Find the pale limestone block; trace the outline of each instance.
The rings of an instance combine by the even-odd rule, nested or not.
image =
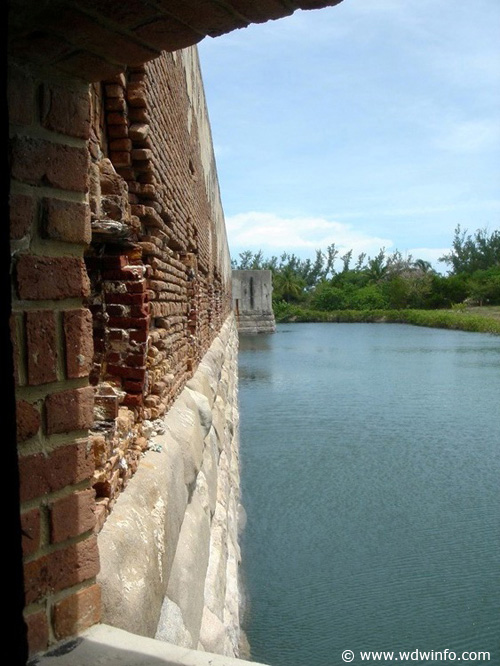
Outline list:
[[[197,494],[194,493],[190,503],[187,507],[178,542],[167,590],[167,596],[178,605],[181,610],[185,625],[192,637],[196,646],[198,640],[204,603],[204,588],[209,556],[210,532],[210,522]]]
[[[178,646],[189,648],[193,648],[194,644],[193,639],[189,632],[185,626],[180,608],[172,601],[167,597],[165,597],[162,607],[155,638],[167,642],[172,643]]]

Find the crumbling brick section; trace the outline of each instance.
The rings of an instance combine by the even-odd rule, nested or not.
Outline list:
[[[199,127],[199,94],[190,92],[188,56],[165,54],[149,65],[132,67],[93,86],[38,81],[15,70],[12,97],[12,239],[15,301],[11,327],[16,363],[18,437],[26,584],[26,619],[34,652],[99,620],[100,594],[95,580],[100,566],[95,537],[138,466],[156,420],[161,418],[181,392],[226,319],[230,306],[230,275],[219,262],[227,253],[224,234],[218,233],[222,212],[214,209],[201,138],[208,130]],[[20,108],[17,90],[22,89],[33,108]]]
[[[39,80],[12,65],[9,84],[9,108],[11,124],[11,239],[13,254],[13,308],[11,330],[16,359],[15,375],[25,582],[25,613],[31,654],[43,650],[58,637],[68,636],[98,620],[100,611],[98,596],[93,594],[93,608],[76,621],[74,615],[80,599],[95,589],[99,560],[94,533],[95,517],[94,491],[91,486],[95,460],[87,432],[93,422],[94,390],[89,384],[88,377],[94,355],[91,314],[82,301],[89,296],[90,285],[83,257],[85,247],[91,236],[88,196],[90,158],[87,143],[90,131],[90,99],[87,85],[70,83],[66,87]]]

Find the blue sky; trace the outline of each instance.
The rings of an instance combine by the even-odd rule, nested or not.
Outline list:
[[[457,223],[471,232],[484,227],[492,231],[500,227],[500,0],[344,0],[339,6],[315,11],[297,11],[293,16],[244,29],[198,44],[232,257],[247,249],[262,249],[267,257],[285,250],[306,258],[334,241],[341,252],[351,249],[374,256],[382,246],[428,260],[445,271],[435,260],[449,248]]]

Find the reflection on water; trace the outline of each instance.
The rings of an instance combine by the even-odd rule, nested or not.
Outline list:
[[[490,650],[497,660],[500,625],[498,578],[500,435],[500,339],[486,335],[384,324],[304,324],[279,326],[276,334],[240,338],[241,459],[243,500],[248,517],[242,543],[245,578],[251,602],[247,629],[254,659],[276,666],[324,666],[341,663],[342,650]]]

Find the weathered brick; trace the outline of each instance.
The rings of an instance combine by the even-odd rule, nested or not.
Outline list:
[[[70,191],[86,192],[88,188],[89,155],[86,147],[76,147],[23,136],[17,136],[12,139],[11,148],[11,174],[14,179],[34,185],[46,185]]]
[[[113,139],[118,138],[124,138],[128,137],[128,130],[127,125],[122,124],[118,125],[108,125],[108,136]]]
[[[45,84],[42,89],[41,108],[41,123],[46,129],[79,138],[86,139],[90,138],[90,99],[88,85],[79,90],[75,90],[51,84]]]
[[[29,655],[32,656],[47,649],[49,637],[49,629],[47,617],[45,610],[40,611],[28,614],[24,617],[27,628],[27,634],[29,651]]]
[[[109,146],[111,151],[132,151],[132,141],[127,138],[122,138],[120,139],[114,139],[110,141]]]
[[[48,455],[42,453],[19,457],[20,489],[21,502],[24,502],[90,478],[94,471],[94,459],[92,451],[87,439],[81,439],[69,445],[57,448]]]
[[[126,151],[111,151],[110,156],[113,165],[118,166],[127,166],[131,165],[131,156],[130,152]]]
[[[147,101],[146,90],[145,86],[143,82],[136,82],[132,83],[129,83],[127,87],[126,94],[130,106],[135,107],[143,108],[147,107]]]
[[[32,603],[54,592],[62,590],[95,577],[99,571],[99,557],[95,535],[87,539],[58,550],[25,564],[25,595],[27,604]]]
[[[149,125],[145,123],[132,123],[129,129],[129,134],[130,138],[134,141],[144,141],[148,137],[150,129]]]
[[[112,376],[121,377],[143,381],[145,378],[146,372],[145,368],[135,368],[119,365],[121,366],[113,365],[108,365],[107,370],[108,374]]]
[[[82,387],[84,388],[73,389],[52,394],[45,399],[47,423],[47,434],[53,434],[87,429],[93,424],[93,414],[94,392],[93,387]]]
[[[101,618],[101,587],[97,584],[82,589],[54,604],[53,615],[54,633],[57,639],[62,639],[80,633],[91,626],[99,622]]]
[[[36,205],[32,196],[21,194],[10,194],[10,236],[12,240],[18,240],[25,237],[31,230],[35,217]]]
[[[52,198],[45,198],[42,203],[42,216],[44,231],[48,237],[57,240],[74,243],[89,244],[91,240],[90,209],[87,203],[68,201]]]
[[[50,505],[50,535],[52,543],[59,543],[73,537],[94,529],[95,523],[95,490],[89,489],[73,493],[58,500]]]
[[[87,376],[90,372],[92,365],[94,350],[92,324],[92,315],[90,311],[86,309],[78,309],[64,312],[64,330],[66,350],[66,369],[68,377],[73,378]]]
[[[21,526],[23,531],[22,540],[22,547],[24,556],[30,555],[38,550],[40,543],[40,509],[34,508],[21,514]]]
[[[107,114],[106,119],[108,125],[113,126],[123,126],[127,125],[127,117],[125,113],[113,112]]]
[[[24,400],[18,400],[16,404],[17,437],[18,442],[23,442],[33,436],[38,432],[41,422],[40,414],[37,408],[30,403]]]
[[[143,402],[143,394],[136,394],[128,393],[125,397],[123,401],[123,405],[131,408],[138,407],[142,406]]]
[[[105,103],[105,109],[108,111],[118,111],[125,112],[127,107],[126,102],[124,98],[118,98],[106,98]]]
[[[36,385],[57,381],[57,348],[56,325],[53,311],[31,311],[26,313],[27,362],[28,372],[28,385]]]
[[[16,267],[19,298],[29,300],[51,299],[58,300],[77,297],[86,297],[89,293],[89,281],[83,260],[78,257],[42,257],[27,254],[19,256]]]

